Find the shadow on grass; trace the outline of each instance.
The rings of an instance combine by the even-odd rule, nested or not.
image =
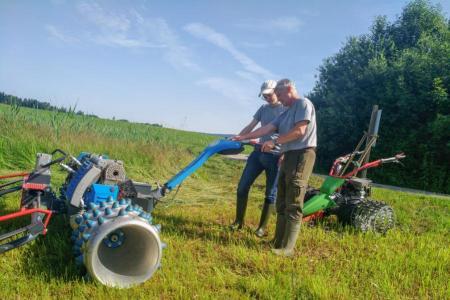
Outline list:
[[[38,277],[46,281],[53,279],[68,281],[76,280],[80,278],[80,269],[75,264],[71,249],[72,245],[70,238],[70,229],[65,216],[59,215],[53,215],[49,223],[48,232],[45,236],[40,235],[34,240],[17,248],[10,250],[3,255],[19,258],[21,262],[18,266],[17,272],[23,272],[29,277]],[[0,216],[18,212],[20,209],[20,193],[14,193],[0,199]],[[31,224],[31,215],[24,216],[5,221],[0,223],[0,234],[4,234]],[[21,238],[26,233],[21,233],[0,242],[3,244]],[[16,253],[10,254],[12,252]]]
[[[157,222],[162,224],[162,235],[164,240],[164,235],[169,235],[179,236],[191,240],[195,240],[199,239],[206,242],[213,242],[222,245],[233,245],[245,247],[251,249],[262,249],[269,250],[272,246],[270,240],[273,236],[274,232],[269,232],[269,235],[262,239],[257,238],[254,234],[253,229],[245,228],[239,231],[233,231],[226,225],[222,225],[216,222],[196,220],[184,216],[168,214],[166,215],[158,213],[154,216]],[[334,232],[339,236],[343,236],[348,234],[355,235],[362,234],[362,232],[349,225],[344,224],[338,221],[336,216],[329,216],[323,219],[301,224],[303,228],[320,228],[326,232]]]
[[[162,234],[181,236],[191,240],[199,239],[203,241],[208,241],[223,245],[237,245],[253,249],[260,249],[263,245],[268,244],[262,240],[258,240],[253,236],[253,232],[247,229],[243,229],[239,231],[233,231],[228,228],[228,226],[224,226],[216,223],[194,220],[180,216],[158,214],[156,217],[158,221],[162,224]]]
[[[345,224],[339,221],[335,215],[330,215],[332,216],[327,216],[322,219],[316,220],[311,221],[302,223],[302,226],[310,228],[320,228],[326,232],[334,232],[338,234],[338,236],[342,236],[345,234],[353,234],[355,235],[363,233],[349,224]]]
[[[84,268],[75,264],[75,260],[72,251],[72,243],[70,240],[71,229],[68,225],[69,222],[66,216],[62,215],[52,216],[48,229],[48,233],[44,236],[40,236],[25,249],[23,258],[24,264],[24,268],[23,272],[29,276],[36,276],[45,281],[54,280],[66,282],[76,281],[80,281],[85,273]]]
[[[70,240],[71,228],[67,225],[69,222],[66,216],[62,215],[53,216],[48,229],[48,234],[39,237],[29,245],[22,249],[23,271],[28,277],[38,277],[43,281],[47,281],[54,280],[67,283],[72,282],[82,281],[85,271],[84,267],[76,265],[74,257],[72,253],[72,243]],[[223,245],[235,245],[242,246],[252,249],[260,249],[262,245],[261,241],[252,236],[253,233],[245,230],[234,232],[223,226],[208,222],[193,220],[179,216],[167,215],[158,215],[157,218],[163,227],[163,235],[174,235],[193,240],[198,239],[204,241],[208,241]]]
[[[83,281],[83,276],[85,273],[85,269],[75,264],[75,260],[72,251],[72,243],[70,239],[71,230],[69,226],[67,216],[61,215],[52,217],[47,235],[38,237],[35,241],[21,249],[17,250],[22,252],[22,260],[23,272],[29,277],[37,277],[44,282],[53,281],[68,283],[69,282],[78,282]],[[255,250],[259,250],[263,249],[268,250],[270,246],[267,238],[262,240],[255,237],[250,229],[244,229],[241,231],[232,231],[227,227],[211,221],[204,221],[183,216],[157,213],[155,217],[158,222],[163,225],[162,238],[164,241],[164,236],[176,236],[191,240],[200,240],[203,242],[210,242],[226,246],[233,245]],[[339,233],[349,232],[349,228],[335,222],[323,222],[313,225],[322,227],[326,230],[335,231]],[[306,224],[303,226],[310,226]]]

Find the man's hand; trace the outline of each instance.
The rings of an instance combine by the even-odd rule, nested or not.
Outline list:
[[[275,143],[271,140],[265,142],[264,143],[261,148],[261,151],[264,152],[268,152],[272,151],[275,147]]]
[[[230,139],[234,141],[241,141],[246,139],[244,137],[240,135],[237,135],[230,138]]]

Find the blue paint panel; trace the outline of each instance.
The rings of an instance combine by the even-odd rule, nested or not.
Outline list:
[[[98,204],[101,202],[107,201],[111,196],[113,200],[117,200],[119,189],[117,185],[111,185],[93,184],[87,192],[85,193],[84,198],[85,205],[87,206],[91,203]]]
[[[89,156],[91,154],[88,152],[82,152],[78,155],[77,159],[78,161],[82,161],[84,158]]]
[[[71,179],[67,187],[65,194],[68,200],[72,199],[73,194],[75,190],[79,183],[90,169],[91,169],[93,165],[92,163],[88,161],[84,161],[80,167],[78,168],[76,172]]]

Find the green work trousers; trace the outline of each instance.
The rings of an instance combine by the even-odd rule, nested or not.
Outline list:
[[[284,153],[284,159],[281,166],[279,175],[277,199],[276,202],[277,214],[285,215],[286,220],[295,220],[300,221],[302,217],[303,202],[307,187],[309,178],[312,172],[316,156],[314,148],[309,148],[305,149],[288,151]]]

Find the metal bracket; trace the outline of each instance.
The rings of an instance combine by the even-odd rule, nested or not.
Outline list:
[[[45,228],[44,224],[41,222],[36,222],[35,224],[31,224],[25,227],[20,228],[10,232],[0,235],[0,241],[2,241],[22,233],[27,232],[24,236],[10,242],[2,244],[0,244],[0,254],[14,249],[32,241],[38,237],[39,235],[44,234]]]

